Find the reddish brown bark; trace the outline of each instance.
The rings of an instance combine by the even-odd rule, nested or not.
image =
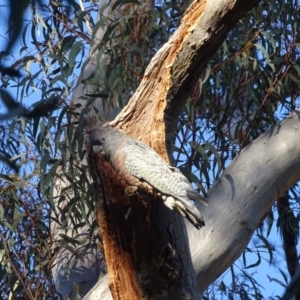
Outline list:
[[[199,299],[199,295],[188,246],[188,240],[182,217],[166,208],[154,197],[146,193],[134,196],[129,199],[124,198],[124,185],[113,169],[98,157],[90,153],[96,169],[93,176],[94,181],[98,182],[100,177],[104,186],[105,195],[102,200],[99,197],[98,218],[104,243],[105,254],[111,281],[111,290],[115,299],[134,299],[138,297],[142,299]],[[179,28],[151,61],[144,75],[142,82],[129,103],[121,112],[112,125],[121,129],[128,134],[145,142],[158,152],[167,161],[171,160],[171,148],[176,121],[190,93],[212,54],[217,50],[234,24],[259,1],[226,1],[220,2],[220,7],[213,1],[198,1],[193,2],[183,18]],[[129,207],[129,202],[132,210],[131,217],[125,222],[125,216]],[[100,186],[96,184],[96,192],[100,195]],[[119,270],[124,267],[131,270]]]
[[[189,269],[190,262],[187,254],[189,250],[187,244],[181,244],[173,229],[173,225],[170,220],[182,222],[181,218],[173,217],[173,213],[162,205],[160,200],[149,194],[141,192],[135,196],[127,197],[124,192],[127,186],[107,161],[94,153],[90,153],[89,158],[97,196],[97,218],[103,240],[104,253],[110,280],[110,288],[114,299],[198,299],[195,287],[195,278],[194,273],[190,274]],[[160,217],[153,219],[154,211]],[[130,207],[131,213],[127,214]]]

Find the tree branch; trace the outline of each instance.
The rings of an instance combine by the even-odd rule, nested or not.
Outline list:
[[[209,192],[209,206],[201,209],[207,224],[202,230],[197,230],[187,222],[187,228],[192,259],[201,292],[227,269],[240,255],[247,245],[254,231],[260,223],[261,220],[269,210],[272,205],[283,193],[300,180],[300,146],[299,142],[300,130],[300,112],[296,111],[279,124],[271,129],[248,146],[228,167],[221,178],[217,180]],[[97,287],[107,292],[105,288],[105,278],[103,284]],[[108,295],[104,300],[111,299]],[[85,300],[92,299],[87,296]]]
[[[242,1],[222,0],[211,0],[205,1],[195,0],[186,11],[179,27],[164,46],[158,51],[151,61],[145,72],[142,82],[128,104],[121,112],[112,123],[112,125],[123,129],[126,133],[147,143],[168,161],[167,152],[171,160],[171,151],[173,144],[173,133],[179,115],[182,111],[184,105],[196,82],[206,66],[213,53],[217,50],[237,21],[243,17],[249,10],[257,4],[259,0]]]
[[[242,152],[228,167],[221,178],[217,180],[209,193],[209,201],[210,205],[202,210],[207,224],[203,230],[197,232],[187,224],[193,263],[195,268],[200,288],[202,291],[231,265],[240,255],[247,245],[254,231],[259,225],[261,220],[267,213],[275,201],[300,179],[300,146],[299,142],[300,130],[300,112],[296,111],[276,126],[272,128],[248,146]]]

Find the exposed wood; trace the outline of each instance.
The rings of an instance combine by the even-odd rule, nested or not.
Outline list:
[[[100,274],[105,272],[102,262],[102,253],[96,244],[91,244],[89,239],[90,235],[90,226],[77,226],[76,230],[78,234],[75,237],[72,229],[73,223],[69,226],[70,230],[66,230],[62,228],[60,223],[56,223],[53,219],[51,222],[51,230],[56,239],[60,239],[60,234],[66,234],[71,237],[81,239],[86,235],[87,245],[68,245],[73,250],[71,251],[62,247],[56,257],[52,270],[56,288],[61,294],[64,299],[68,297],[72,300],[78,297],[84,297],[92,287],[96,284]],[[75,107],[80,103],[84,108],[87,102],[83,95],[95,93],[95,86],[91,84],[87,84],[88,79],[96,72],[99,55],[98,51],[93,51],[98,47],[102,40],[107,28],[104,26],[100,26],[95,35],[90,49],[89,58],[85,67],[78,80],[76,87],[72,93],[72,103]],[[142,19],[144,13],[153,8],[153,0],[147,0],[143,1],[142,5],[137,6],[130,3],[123,5],[112,11],[112,8],[116,1],[99,0],[98,21],[102,16],[107,17],[106,25],[122,16],[137,10]],[[116,109],[110,108],[103,111],[103,105],[102,98],[96,98],[94,104],[105,118],[112,120],[120,109]],[[57,182],[55,189],[56,197],[59,199],[61,193],[64,189],[68,180],[61,180]],[[67,205],[74,195],[70,195],[64,202],[60,201],[57,205],[61,211]],[[107,294],[104,290],[104,294],[93,293],[97,299],[101,299]],[[101,57],[102,62],[110,57],[103,55]],[[115,99],[118,92],[117,90],[111,99]],[[126,261],[126,257],[119,257],[129,263],[130,259]],[[102,220],[101,219],[98,210],[98,221]],[[135,31],[135,39],[139,38]],[[102,85],[102,80],[99,80],[99,84]],[[144,35],[143,31],[137,32]],[[118,43],[116,38],[113,43]],[[86,164],[85,159],[82,164]],[[123,40],[121,35],[120,40]],[[102,75],[105,76],[105,71]],[[70,264],[72,268],[70,271]]]
[[[200,299],[196,286],[195,276],[189,255],[188,243],[182,244],[178,235],[174,230],[177,222],[183,219],[173,218],[173,212],[161,204],[161,200],[155,198],[147,193],[129,197],[125,195],[126,184],[118,175],[108,162],[99,155],[90,152],[89,161],[95,185],[97,197],[97,218],[102,236],[107,269],[109,275],[110,289],[114,299]],[[154,219],[153,214],[159,218]],[[188,238],[185,231],[185,238]]]
[[[177,119],[195,83],[203,71],[211,56],[219,47],[234,24],[252,7],[259,2],[258,0],[246,1],[194,1],[185,14],[179,28],[151,61],[146,71],[142,82],[129,103],[111,124],[123,130],[128,134],[145,142],[158,152],[167,161],[172,161],[172,155],[173,133]],[[126,266],[131,276],[135,270],[136,279],[131,281],[132,287],[127,287],[131,291],[124,291],[120,287],[128,284],[125,278],[115,278],[110,280],[112,286],[112,292],[115,299],[124,293],[134,291],[134,295],[138,297],[138,284],[140,296],[158,299],[199,299],[191,258],[189,254],[187,235],[181,217],[169,211],[153,197],[143,195],[143,199],[146,204],[146,208],[140,205],[138,197],[131,198],[131,206],[133,210],[132,229],[134,236],[131,240],[126,237],[126,224],[118,228],[117,222],[122,218],[115,219],[113,211],[105,211],[105,217],[99,219],[102,227],[107,229],[102,234],[106,235],[105,254],[108,263],[113,265],[107,268],[110,274],[117,274],[117,269],[114,265],[117,259],[117,266],[121,266],[123,258],[119,253],[128,250],[131,244],[130,261]],[[123,203],[121,196],[121,185],[115,188],[111,185],[108,189],[109,201]],[[109,238],[128,242],[125,248],[119,241],[117,247],[112,247]],[[109,186],[114,177],[106,173],[104,177],[111,178],[104,184]],[[149,247],[145,247],[145,234],[150,237]],[[97,166],[97,172],[101,172],[102,168]]]
[[[300,112],[297,111],[249,145],[229,166],[221,177],[210,190],[208,198],[210,206],[201,208],[206,221],[206,226],[200,230],[197,230],[187,222],[187,228],[191,253],[199,287],[202,292],[238,258],[247,245],[253,233],[274,202],[287,190],[300,180],[300,145],[299,141],[300,133]],[[99,290],[106,293],[102,300],[112,299],[107,290],[107,284],[104,277],[102,283],[94,289],[93,294]],[[85,300],[93,298],[86,297]]]
[[[96,217],[99,225],[104,248],[104,254],[106,262],[108,274],[110,275],[110,288],[114,299],[140,299],[140,295],[135,275],[133,272],[133,262],[129,254],[131,251],[130,242],[127,240],[132,240],[131,232],[124,228],[130,229],[126,223],[125,216],[129,206],[128,199],[125,198],[122,192],[127,185],[112,168],[110,164],[104,160],[102,156],[91,153],[89,156],[89,163],[94,182],[96,193],[97,213]],[[121,230],[123,237],[118,234]]]
[[[173,143],[173,134],[178,116],[182,111],[184,105],[195,84],[207,65],[213,53],[217,50],[237,21],[259,2],[258,0],[242,1],[224,0],[211,0],[203,1],[197,0],[192,3],[185,13],[181,23],[179,27],[164,46],[159,50],[149,64],[139,87],[127,105],[112,123],[116,127],[123,129],[126,133],[147,143],[167,160],[171,158],[171,151]]]

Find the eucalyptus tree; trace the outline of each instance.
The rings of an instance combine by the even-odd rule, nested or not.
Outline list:
[[[271,262],[275,252],[268,240],[269,232],[276,222],[282,236],[289,274],[296,275],[298,265],[297,242],[299,227],[299,147],[298,143],[299,115],[297,111],[285,117],[297,107],[299,78],[298,55],[298,3],[294,1],[252,1],[203,1],[189,4],[170,2],[152,4],[123,1],[104,3],[72,1],[68,4],[52,1],[47,5],[30,6],[31,20],[26,22],[20,40],[20,57],[12,62],[13,69],[27,74],[19,77],[6,71],[2,77],[1,96],[7,108],[24,116],[15,118],[2,126],[1,150],[3,163],[0,213],[1,233],[1,292],[4,298],[13,295],[17,298],[40,299],[60,296],[54,294],[50,276],[52,270],[58,292],[66,299],[86,295],[85,299],[139,299],[146,296],[165,299],[198,298],[204,293],[207,298],[221,296],[247,298],[263,298],[259,285],[247,272],[247,268],[261,265],[262,250],[267,250]],[[93,155],[88,144],[85,149],[84,135],[88,130],[84,124],[87,115],[110,119],[113,126],[149,144],[168,162],[177,166],[199,190],[208,191],[209,206],[204,209],[205,227],[199,231],[184,223],[181,217],[163,207],[153,198],[145,196],[146,208],[139,199],[131,199],[132,217],[125,222],[124,215],[130,205],[121,190],[122,183],[110,166]],[[88,170],[102,176],[106,193],[96,183],[96,194]],[[230,266],[233,282],[229,284],[217,278]],[[246,246],[254,233],[263,244],[252,250]],[[232,263],[242,254],[245,269],[238,272]],[[28,108],[25,101],[37,94],[42,100]],[[249,266],[247,258],[250,251],[257,253],[257,262]],[[109,291],[106,267],[111,277]],[[18,175],[13,175],[16,168],[20,169]],[[100,223],[100,236],[96,231]]]

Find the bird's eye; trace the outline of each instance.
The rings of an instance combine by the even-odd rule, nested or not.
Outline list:
[[[102,138],[102,141],[105,141],[105,138]]]

